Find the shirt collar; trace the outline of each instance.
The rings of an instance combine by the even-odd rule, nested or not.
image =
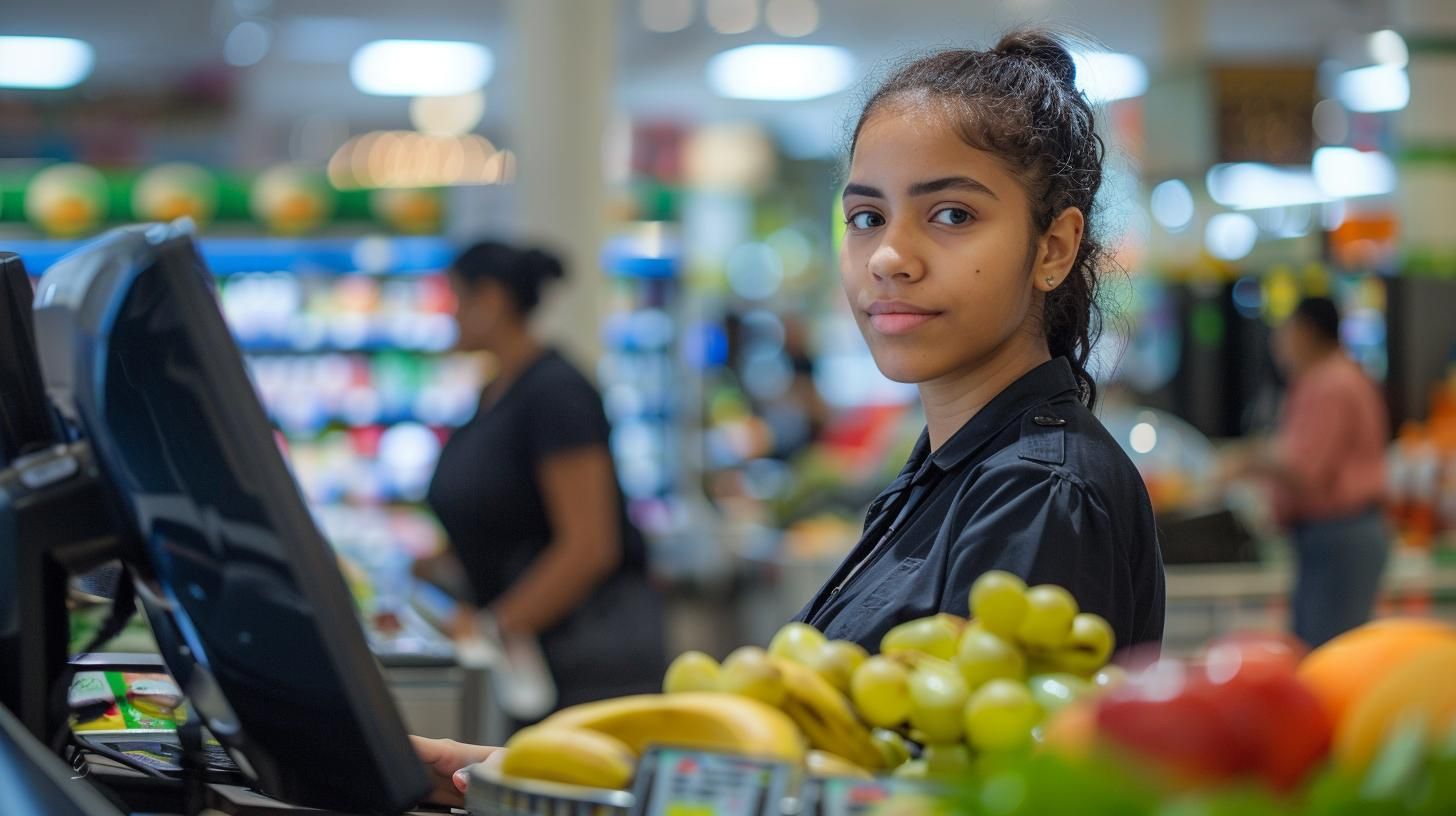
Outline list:
[[[922,462],[917,468],[918,472],[931,464],[942,470],[948,470],[962,463],[1010,423],[1016,420],[1033,407],[1069,393],[1076,393],[1079,387],[1068,360],[1059,356],[1032,369],[1001,392],[967,422],[933,454],[929,453],[928,429],[914,451],[922,456],[929,454],[929,462]]]
[[[1058,357],[1036,367],[1006,388],[932,454],[927,429],[922,431],[903,469],[876,499],[876,507],[913,485],[924,482],[934,474],[948,470],[958,465],[978,450],[1003,428],[1036,405],[1078,390],[1078,383],[1066,358]]]

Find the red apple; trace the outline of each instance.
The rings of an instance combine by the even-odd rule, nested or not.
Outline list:
[[[1165,660],[1152,664],[1110,692],[1099,702],[1096,719],[1099,736],[1170,772],[1181,785],[1217,782],[1238,776],[1249,768],[1247,745],[1222,716],[1208,678],[1176,661]]]
[[[1329,753],[1332,727],[1319,699],[1296,678],[1292,667],[1284,660],[1260,648],[1245,653],[1246,659],[1237,659],[1227,654],[1221,660],[1217,649],[1212,649],[1203,670],[1220,715],[1249,753],[1252,770],[1280,792],[1289,792]]]

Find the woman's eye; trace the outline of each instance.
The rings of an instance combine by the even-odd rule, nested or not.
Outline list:
[[[938,223],[953,226],[958,226],[966,224],[973,220],[972,214],[967,210],[961,208],[951,207],[947,207],[936,212],[932,220]]]
[[[867,211],[854,214],[849,219],[849,223],[852,228],[858,230],[864,230],[883,225],[884,221],[883,217],[877,213]]]

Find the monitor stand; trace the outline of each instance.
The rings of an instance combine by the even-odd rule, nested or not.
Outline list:
[[[139,549],[114,512],[87,441],[58,445],[20,458],[0,472],[0,700],[41,743],[51,745],[67,730],[69,713],[64,689],[58,686],[67,670],[70,631],[66,601],[68,576],[80,574]]]

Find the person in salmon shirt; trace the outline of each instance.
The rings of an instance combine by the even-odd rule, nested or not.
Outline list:
[[[1312,647],[1370,620],[1391,540],[1383,516],[1386,480],[1386,453],[1390,438],[1387,409],[1379,389],[1340,345],[1340,312],[1329,298],[1305,298],[1274,335],[1274,357],[1290,384],[1275,436],[1270,443],[1234,466],[1235,475],[1261,477],[1269,485],[1276,518],[1289,532],[1298,565],[1291,606],[1293,632]]]

